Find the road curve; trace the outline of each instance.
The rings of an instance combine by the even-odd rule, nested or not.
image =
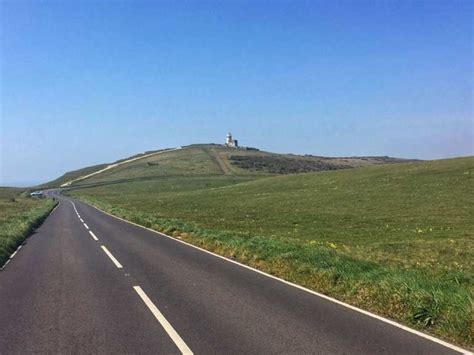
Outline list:
[[[263,354],[458,354],[460,349],[443,345],[266,276],[108,215],[84,203],[58,196],[60,205],[34,234],[0,274],[0,354],[55,353]]]

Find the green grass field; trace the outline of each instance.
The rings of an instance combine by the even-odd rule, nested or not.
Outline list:
[[[49,214],[55,204],[52,200],[46,199],[28,198],[22,193],[24,189],[10,188],[0,188],[0,267],[6,262],[8,258],[15,250],[31,233]]]
[[[167,162],[157,162],[155,174],[143,179],[137,170],[146,168],[142,161],[133,167],[125,167],[120,171],[122,182],[113,175],[101,177],[102,181],[116,181],[112,184],[70,190],[70,194],[127,219],[173,235],[289,280],[458,343],[472,346],[474,337],[474,214],[473,183],[474,157],[436,161],[365,167],[356,169],[293,175],[274,176],[245,174],[237,175],[234,166],[228,172],[203,170],[202,163],[209,161],[198,151],[199,158],[190,156],[188,161],[180,160],[179,155]],[[127,168],[133,175],[126,175]]]

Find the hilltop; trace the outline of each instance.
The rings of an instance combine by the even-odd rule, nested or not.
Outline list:
[[[43,187],[98,184],[159,178],[170,176],[228,176],[254,178],[268,176],[354,168],[366,166],[406,162],[410,160],[386,157],[325,157],[309,155],[281,154],[266,152],[253,148],[243,148],[237,149],[215,144],[196,144],[174,149],[166,149],[142,153],[107,164],[101,164],[69,172],[57,179],[44,185]]]

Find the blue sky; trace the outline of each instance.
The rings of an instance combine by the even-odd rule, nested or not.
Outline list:
[[[378,155],[430,159],[474,154],[473,137],[473,5],[472,1],[156,1],[152,2],[122,1],[1,1],[1,64],[0,185],[30,184],[50,180],[69,170],[114,160],[146,150],[203,142],[222,142],[229,129],[242,144],[270,151],[334,156],[355,155]]]

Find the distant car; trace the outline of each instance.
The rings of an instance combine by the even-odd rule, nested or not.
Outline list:
[[[29,194],[31,195],[29,196],[34,197],[43,197],[43,191],[35,191]]]

